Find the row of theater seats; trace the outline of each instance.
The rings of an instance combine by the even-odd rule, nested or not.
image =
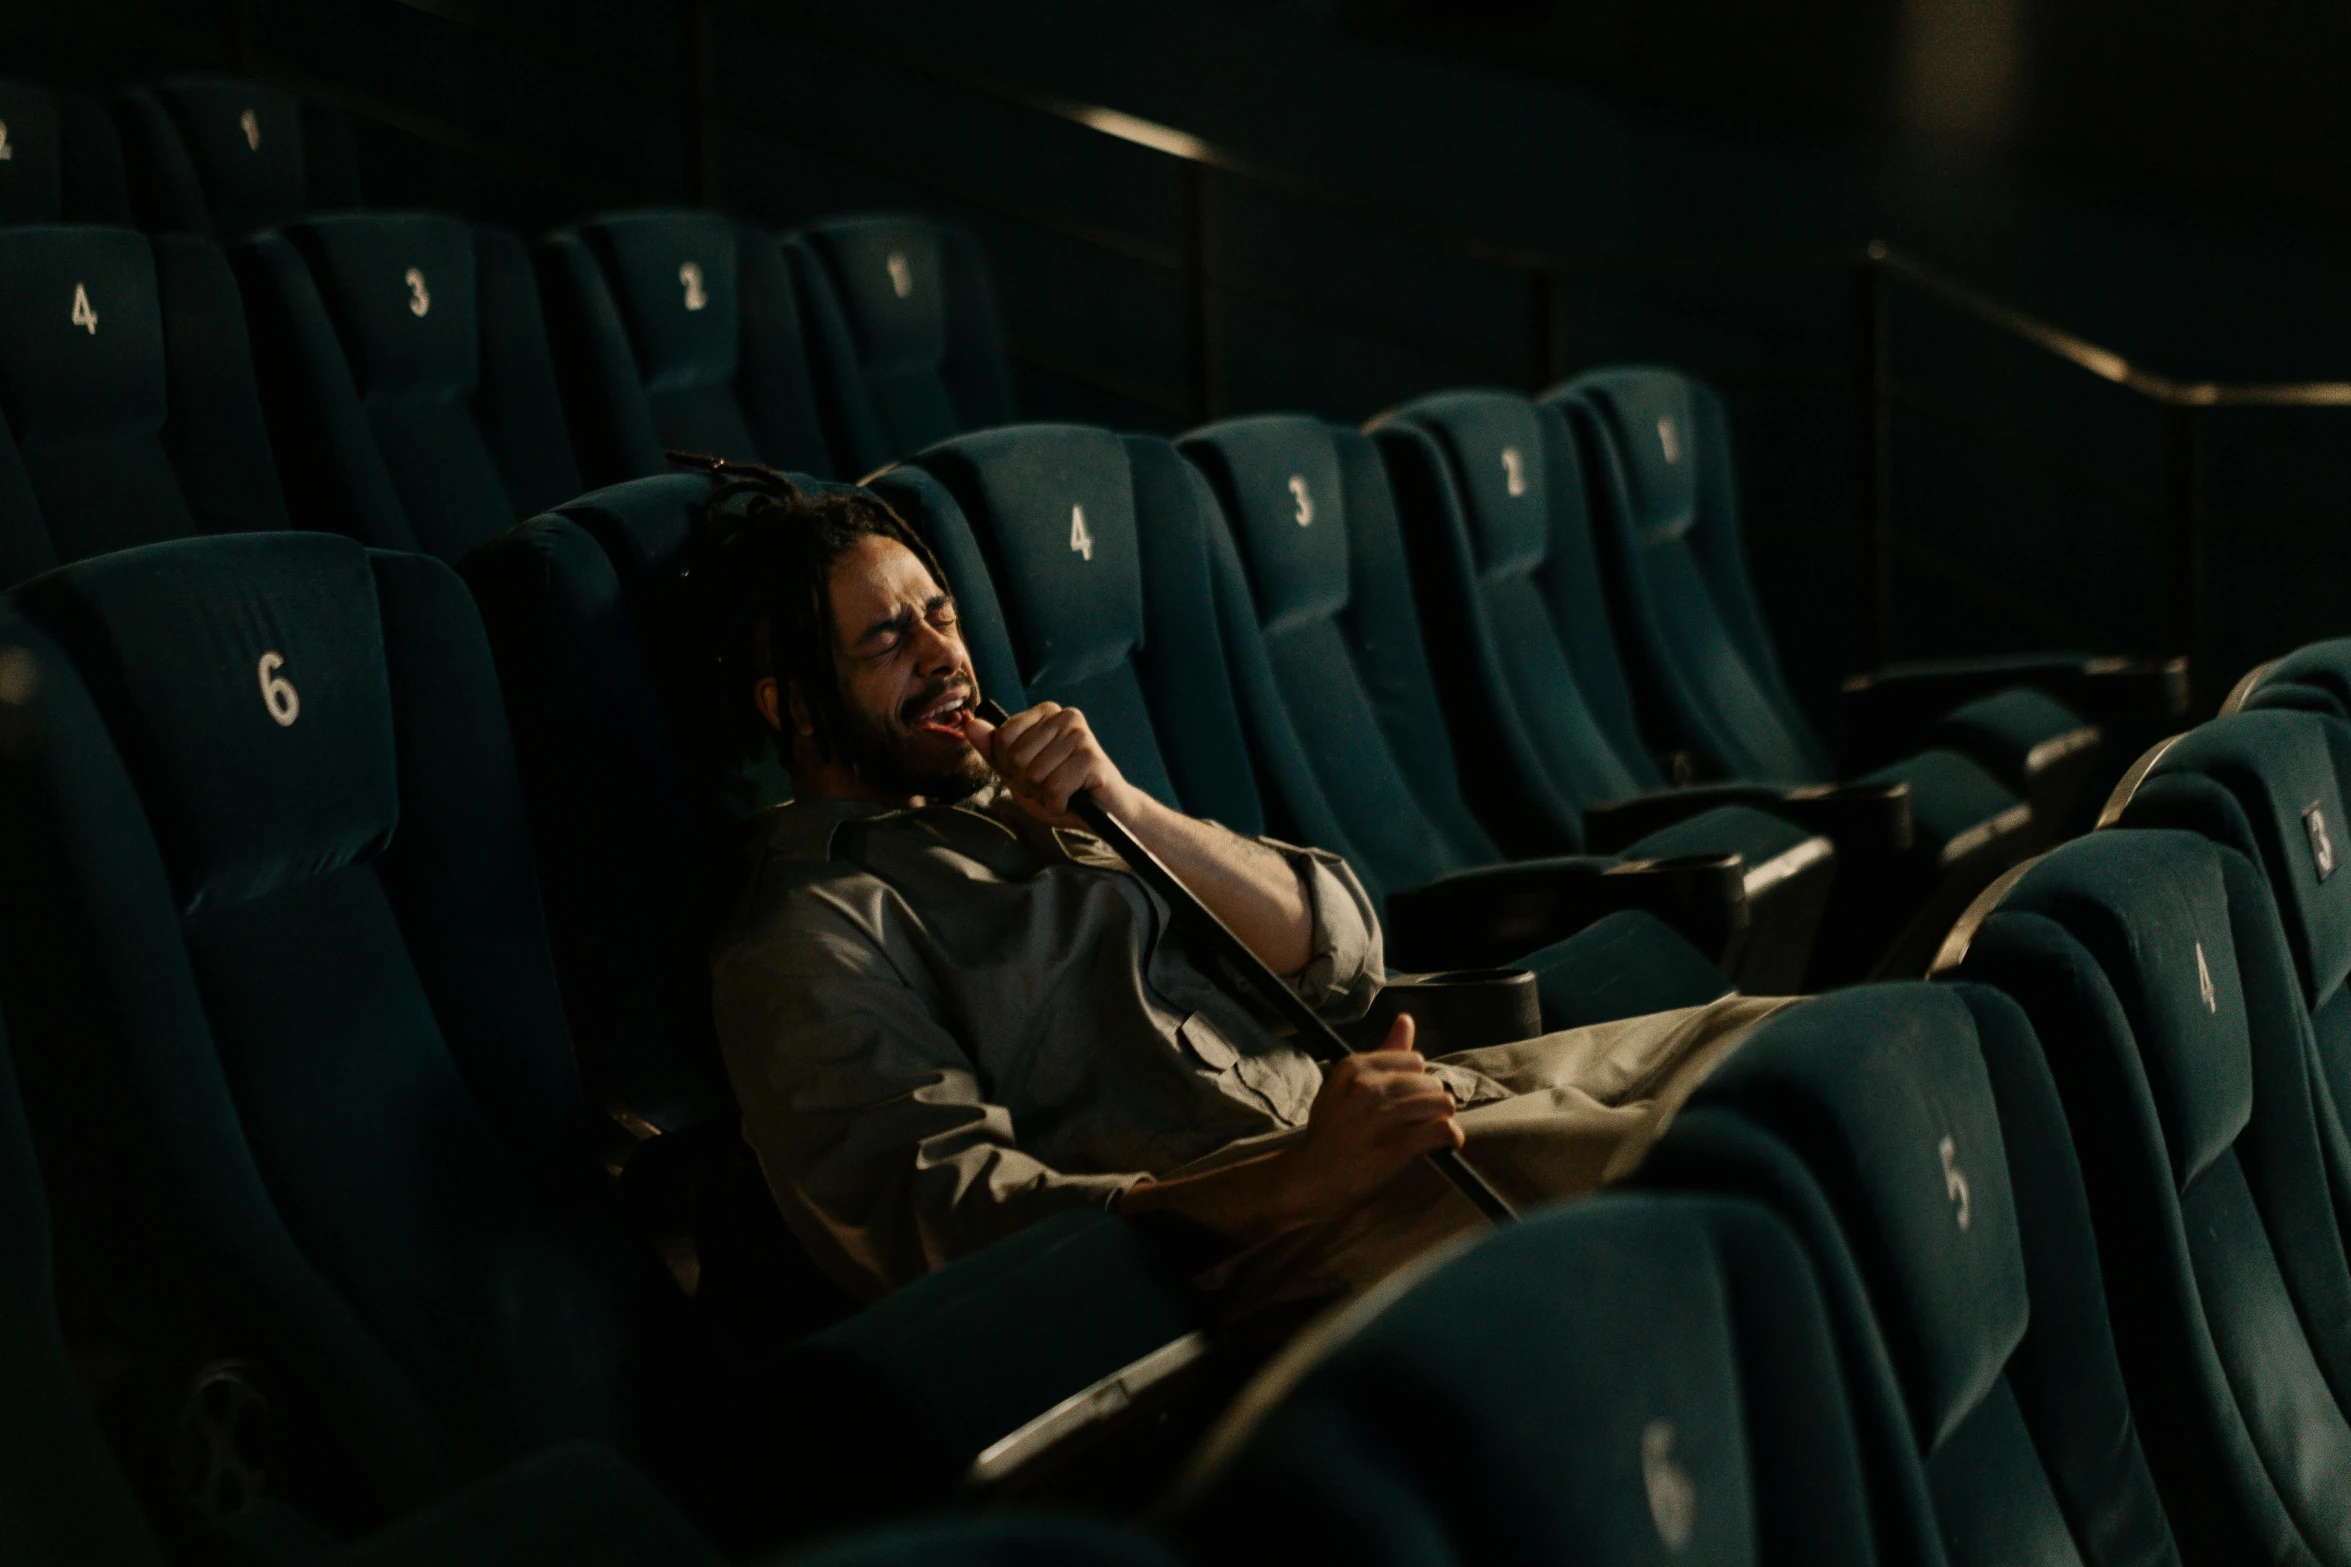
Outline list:
[[[621,1446],[732,1549],[839,1516],[942,1498],[988,1443],[1200,1332],[1168,1241],[1105,1219],[1040,1227],[859,1313],[800,1263],[744,1161],[710,1036],[703,955],[735,826],[783,788],[775,757],[723,701],[690,571],[706,472],[637,478],[573,501],[583,481],[648,473],[665,443],[838,474],[923,446],[874,482],[939,545],[991,695],[1083,703],[1138,781],[1191,810],[1341,848],[1384,902],[1401,962],[1533,965],[1550,1026],[1919,966],[1960,902],[2063,823],[2087,753],[2085,726],[2047,697],[2007,692],[1910,728],[1941,740],[1841,792],[1777,677],[1744,571],[1719,408],[1666,372],[1603,372],[1544,399],[1457,393],[1400,409],[1366,434],[1286,415],[1225,422],[1170,443],[1060,425],[931,439],[1010,412],[1000,339],[969,244],[913,219],[881,219],[787,245],[707,214],[627,214],[552,238],[534,267],[512,238],[431,214],[293,215],[223,258],[203,240],[51,225],[0,232],[13,579],[65,561],[11,595],[0,647],[0,740],[8,783],[0,988],[53,1201],[70,1319],[115,1362],[114,1415],[137,1433],[142,1376],[208,1390],[173,1413],[202,1481],[160,1488],[222,1511],[257,1479],[232,1413],[265,1396],[279,1423],[267,1489],[344,1536],[403,1519],[375,1550],[440,1550],[497,1519],[499,1550],[640,1538],[565,1499],[590,1490],[645,1526],[643,1559],[681,1559],[684,1524],[580,1438]],[[1425,1310],[1479,1357],[1495,1322],[1523,1314],[1526,1359],[1453,1379],[1462,1425],[1425,1477],[1496,1448],[1527,1377],[1600,1420],[1662,1399],[1658,1364],[1710,1364],[1785,1327],[1816,1350],[1784,1242],[1749,1208],[1641,1201],[1529,1228]],[[1917,1487],[1863,1422],[1864,1502],[1817,1493],[1869,1525],[1778,1524],[1776,1453],[1719,1440],[1723,1398],[1830,1435],[1856,1405],[1756,1377],[1706,1384],[1589,1455],[1616,1529],[1679,1551],[1699,1524],[1904,1555],[1877,1519]],[[1373,1404],[1404,1339],[1369,1330],[1279,1414],[1187,1513],[1199,1538],[1249,1535],[1251,1486],[1328,1492],[1300,1526],[1383,1537],[1316,1433],[1392,1452]],[[81,1435],[35,1440],[7,1482],[39,1525],[137,1534]],[[1529,1488],[1496,1556],[1580,1528],[1545,1487],[1574,1420],[1518,1452]],[[1628,1253],[1681,1256],[1693,1271],[1571,1304],[1529,1281],[1599,1276]],[[264,1556],[320,1547],[309,1523],[267,1506],[236,1510],[212,1535]],[[616,1194],[598,1173],[600,1108],[646,1133]],[[651,1260],[646,1238],[691,1242],[701,1281],[691,1306]],[[1423,1531],[1482,1530],[1460,1476]],[[1659,733],[1713,785],[1660,792]],[[1732,1306],[1660,1324],[1710,1270]],[[55,1394],[55,1327],[20,1338]],[[1868,1034],[1870,1000],[1805,1006]],[[31,1325],[57,1310],[37,1266],[22,1298]],[[1113,1534],[1084,1547],[1150,1557],[1168,1545]],[[1663,1363],[1634,1339],[1690,1335]]]
[[[0,982],[33,1138],[1,1095],[11,1425],[0,1524],[40,1559],[152,1561],[157,1549],[66,1368],[40,1190],[58,1205],[58,1251],[128,1349],[176,1346],[226,1404],[196,1474],[274,1494],[215,1523],[205,1544],[267,1561],[323,1556],[340,1533],[390,1525],[347,1559],[690,1561],[830,1515],[831,1490],[875,1470],[942,1498],[980,1441],[1199,1330],[1148,1238],[1101,1215],[1043,1225],[766,1359],[714,1339],[630,1243],[593,1168],[535,899],[493,659],[461,580],[430,560],[294,533],[164,543],[66,568],[10,595],[0,625],[6,764],[0,768]],[[1701,1087],[1626,1189],[1472,1239],[1289,1346],[1222,1415],[1152,1530],[1037,1517],[905,1527],[812,1548],[800,1561],[1601,1560],[2124,1563],[2351,1560],[2351,1153],[2339,1107],[2351,1089],[2351,882],[2334,883],[2351,748],[2351,642],[2315,647],[2248,677],[2226,713],[2135,766],[2094,833],[2013,870],[1979,897],[1942,946],[1938,983],[1868,984],[1795,1003],[1770,1019]],[[282,1428],[238,1450],[234,1403],[260,1388]]]

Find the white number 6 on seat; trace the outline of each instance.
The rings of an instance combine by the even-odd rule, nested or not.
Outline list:
[[[265,705],[274,721],[281,727],[291,726],[299,716],[300,702],[298,693],[292,683],[276,672],[286,663],[284,657],[275,650],[262,654],[258,664],[259,682]]]

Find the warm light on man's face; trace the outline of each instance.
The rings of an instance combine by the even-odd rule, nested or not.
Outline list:
[[[980,695],[958,625],[955,602],[912,551],[893,539],[867,535],[833,563],[829,584],[842,695],[851,731],[840,738],[848,761],[867,785],[888,795],[959,799],[987,780],[990,771],[968,744],[962,726]]]

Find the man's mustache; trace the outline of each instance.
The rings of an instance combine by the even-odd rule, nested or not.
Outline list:
[[[911,727],[918,716],[944,698],[957,693],[969,694],[976,701],[976,684],[970,675],[958,672],[931,683],[903,702],[897,716],[902,725]]]

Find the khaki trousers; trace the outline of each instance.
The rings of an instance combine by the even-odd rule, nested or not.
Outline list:
[[[1704,1006],[1614,1021],[1437,1058],[1433,1064],[1464,1105],[1457,1118],[1466,1138],[1464,1157],[1516,1207],[1584,1195],[1633,1173],[1693,1090],[1757,1023],[1798,999],[1733,996]],[[1230,1317],[1317,1297],[1357,1297],[1430,1249],[1486,1223],[1476,1209],[1428,1161],[1418,1161],[1374,1199],[1337,1220],[1274,1238],[1226,1259],[1198,1282],[1219,1294]]]

